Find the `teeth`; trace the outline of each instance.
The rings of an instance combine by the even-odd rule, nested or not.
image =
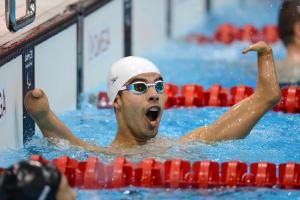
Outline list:
[[[155,107],[153,107],[148,110],[150,111],[159,111],[159,108]]]

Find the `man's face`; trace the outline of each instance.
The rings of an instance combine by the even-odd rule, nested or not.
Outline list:
[[[131,132],[136,139],[140,141],[145,141],[156,136],[164,107],[164,92],[158,94],[154,86],[149,86],[145,93],[141,94],[136,94],[129,90],[124,90],[119,97],[119,101],[115,101],[120,103],[120,109],[124,122],[127,127]],[[145,73],[134,77],[128,81],[125,85],[128,85],[138,81],[139,82],[144,82],[148,84],[151,84],[163,79],[160,75],[156,73]]]

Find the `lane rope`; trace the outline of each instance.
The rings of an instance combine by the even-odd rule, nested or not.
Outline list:
[[[201,33],[196,33],[188,35],[185,39],[186,41],[191,42],[202,44],[203,43],[214,43],[219,42],[228,45],[235,41],[247,41],[253,43],[260,41],[264,41],[268,43],[274,43],[280,41],[279,36],[278,29],[277,25],[270,24],[264,25],[261,29],[257,28],[251,24],[244,24],[243,26],[239,27],[233,24],[229,23],[221,23],[217,28],[215,32],[210,36],[205,35]]]
[[[246,98],[254,93],[254,89],[252,87],[245,85],[238,85],[234,86],[229,89],[222,86],[218,84],[214,84],[209,88],[205,91],[203,86],[195,84],[186,84],[181,86],[181,89],[178,85],[170,83],[164,83],[165,91],[165,108],[194,107],[216,106],[218,107],[231,106]],[[300,113],[300,86],[288,86],[281,89],[282,96],[280,100],[277,104],[273,109],[273,111],[279,111],[287,113]],[[106,92],[99,92],[98,99],[97,108],[111,108],[112,106],[109,102]]]
[[[284,189],[300,189],[300,163],[294,162],[281,163],[277,166],[273,163],[266,161],[256,162],[248,164],[242,161],[234,160],[220,163],[210,160],[204,160],[192,162],[180,159],[173,159],[164,161],[160,161],[154,158],[146,158],[137,163],[131,162],[123,157],[118,157],[109,163],[102,163],[98,157],[91,156],[82,161],[77,160],[64,155],[50,161],[45,159],[39,155],[32,155],[31,159],[37,160],[41,162],[52,162],[67,178],[71,186],[84,189],[98,189],[117,188],[131,186],[155,188],[198,188],[231,187],[240,187],[244,186],[261,187],[278,187]]]

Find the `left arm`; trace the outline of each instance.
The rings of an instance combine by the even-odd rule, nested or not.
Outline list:
[[[212,124],[207,126],[197,128],[188,133],[180,138],[178,139],[181,141],[199,140],[206,141],[218,141],[223,140],[238,139],[246,137],[250,131],[263,115],[279,101],[281,94],[277,79],[272,50],[265,42],[258,42],[243,50],[243,54],[249,51],[256,51],[258,55],[258,69],[257,86],[254,94],[233,106]]]

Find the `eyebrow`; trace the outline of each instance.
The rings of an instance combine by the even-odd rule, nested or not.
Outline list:
[[[142,78],[135,78],[131,80],[127,83],[130,84],[134,82],[140,81],[143,82],[147,82],[147,80]]]
[[[134,82],[140,81],[148,83],[147,82],[149,81],[147,79],[141,78],[135,78],[129,81],[131,82],[127,83],[130,84]],[[154,82],[159,81],[157,80],[162,80],[163,82],[163,80],[162,76],[157,77],[155,80],[154,78]]]
[[[163,80],[162,76],[159,76],[159,77],[155,79],[155,81],[162,80],[163,82]]]

